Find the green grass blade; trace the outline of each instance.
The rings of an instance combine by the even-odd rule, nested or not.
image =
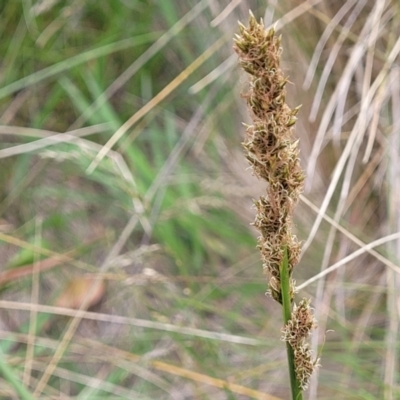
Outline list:
[[[93,49],[50,66],[36,72],[10,84],[0,89],[0,99],[25,88],[31,85],[36,84],[46,79],[54,77],[54,76],[71,68],[96,58],[103,57],[115,52],[134,46],[142,45],[159,37],[159,33],[153,33],[144,34],[131,39],[125,39],[117,43],[113,43]]]
[[[18,394],[21,400],[34,400],[35,398],[22,383],[16,375],[13,369],[9,366],[4,357],[4,355],[0,349],[0,373],[4,378],[15,390]]]

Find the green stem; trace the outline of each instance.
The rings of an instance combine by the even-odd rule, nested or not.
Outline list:
[[[21,400],[35,400],[35,398],[23,384],[19,379],[12,368],[10,367],[5,359],[4,355],[0,348],[0,373],[7,382],[14,388],[18,395]]]
[[[291,318],[291,309],[290,286],[290,281],[288,263],[288,258],[287,249],[285,245],[284,252],[284,259],[282,264],[280,268],[281,292],[282,297],[283,313],[284,324],[286,325]],[[286,341],[287,354],[289,371],[291,387],[292,397],[293,400],[302,400],[302,392],[299,386],[295,371],[294,354],[293,350],[290,344]]]

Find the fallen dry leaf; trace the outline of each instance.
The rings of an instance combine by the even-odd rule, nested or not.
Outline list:
[[[92,275],[90,275],[76,277],[70,280],[57,299],[55,303],[56,306],[66,308],[79,309],[87,296],[89,296],[87,308],[91,308],[100,302],[105,295],[106,287],[104,280]]]

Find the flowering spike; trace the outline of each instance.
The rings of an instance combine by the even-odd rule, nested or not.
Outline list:
[[[296,370],[296,375],[300,385],[303,390],[307,389],[309,381],[313,371],[319,366],[319,358],[313,360],[312,353],[309,345],[307,341],[308,336],[311,334],[311,330],[316,328],[317,324],[310,307],[310,300],[302,299],[298,305],[294,305],[291,318],[287,324],[282,330],[283,335],[282,339],[290,344],[294,351]]]
[[[239,24],[240,35],[235,40],[234,49],[238,55],[240,65],[250,76],[249,90],[245,97],[253,121],[253,125],[246,125],[246,138],[243,145],[246,151],[246,156],[256,176],[265,180],[268,184],[265,195],[255,202],[257,214],[253,225],[259,230],[258,247],[261,252],[264,269],[269,279],[269,295],[278,302],[288,304],[293,303],[295,284],[291,275],[300,255],[300,243],[292,231],[292,214],[303,188],[304,174],[300,166],[298,142],[292,135],[292,128],[295,124],[300,106],[292,109],[285,102],[286,95],[285,86],[288,81],[280,68],[281,38],[276,36],[274,27],[266,31],[262,21],[258,22],[250,10],[249,27]],[[293,310],[290,319],[290,306],[285,312],[285,321],[288,321],[283,331],[283,338],[292,350],[294,365],[291,371],[295,370],[298,386],[305,390],[312,372],[318,364],[318,360],[312,361],[312,353],[306,340],[311,330],[317,326],[311,312],[308,300],[302,300]],[[282,291],[281,267],[284,261],[288,275],[282,275],[286,290]]]

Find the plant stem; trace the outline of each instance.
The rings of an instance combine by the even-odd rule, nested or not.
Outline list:
[[[291,305],[290,288],[290,284],[288,266],[288,259],[287,248],[285,245],[284,252],[284,259],[282,264],[280,268],[281,290],[282,298],[283,314],[284,324],[286,325],[291,318]],[[292,397],[293,400],[302,400],[302,392],[299,386],[299,383],[296,377],[295,368],[294,357],[294,353],[292,348],[288,341],[286,342],[288,365],[290,378]]]

